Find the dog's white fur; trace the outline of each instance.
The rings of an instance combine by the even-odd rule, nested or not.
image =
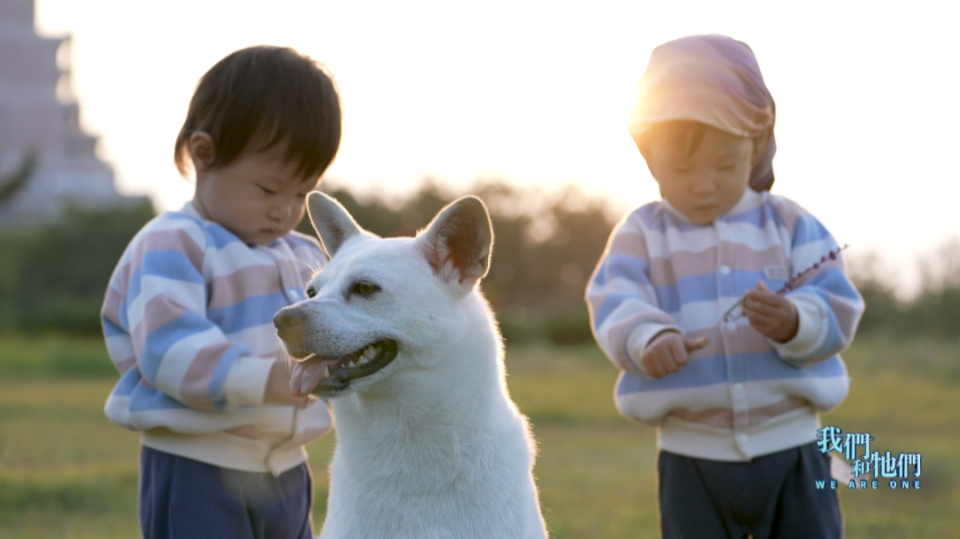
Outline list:
[[[309,194],[309,214],[331,262],[306,287],[314,297],[291,307],[302,315],[302,337],[284,340],[291,355],[302,357],[306,352],[328,357],[342,356],[383,337],[398,341],[397,357],[379,372],[352,381],[345,391],[329,395],[337,423],[337,446],[330,468],[331,484],[322,539],[429,538],[544,538],[546,533],[532,472],[535,450],[527,421],[508,396],[505,380],[502,340],[490,308],[477,287],[488,268],[493,236],[487,210],[477,197],[464,197],[445,208],[417,238],[379,238],[361,229],[341,204],[321,193]],[[377,285],[380,290],[366,296],[350,292],[358,281]]]

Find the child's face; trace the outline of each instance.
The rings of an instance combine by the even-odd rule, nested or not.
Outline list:
[[[732,209],[740,200],[748,185],[753,162],[752,158],[754,143],[753,139],[737,137],[709,127],[696,150],[689,156],[683,155],[682,149],[662,138],[655,138],[650,141],[646,156],[649,169],[660,186],[661,196],[693,222],[702,225],[709,224]]]
[[[304,181],[296,172],[296,164],[284,162],[284,147],[280,146],[264,152],[252,152],[246,149],[232,162],[225,166],[209,169],[203,165],[205,151],[201,144],[193,158],[197,171],[197,182],[194,202],[203,217],[221,225],[249,245],[267,244],[288,233],[299,223],[304,214],[306,195],[317,186],[318,179]],[[194,145],[191,139],[191,153],[195,154]]]

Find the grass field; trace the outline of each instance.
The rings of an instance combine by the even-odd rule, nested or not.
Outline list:
[[[115,378],[100,341],[56,338],[30,339],[0,336],[0,538],[126,538],[139,536],[136,511],[138,436],[111,424],[103,415],[102,406]],[[509,388],[520,409],[531,418],[541,451],[535,471],[550,535],[556,538],[627,538],[658,537],[655,473],[655,430],[619,417],[611,403],[615,370],[594,346],[567,348],[528,345],[508,349]],[[960,342],[895,342],[875,339],[859,341],[845,356],[853,378],[850,397],[838,410],[824,417],[824,423],[840,426],[844,431],[867,432],[874,436],[873,449],[923,453],[921,490],[891,490],[883,483],[877,491],[840,491],[848,538],[931,538],[960,537],[960,461],[955,456],[960,444]],[[325,512],[326,468],[336,439],[332,434],[308,446],[316,485],[315,525],[319,528]]]

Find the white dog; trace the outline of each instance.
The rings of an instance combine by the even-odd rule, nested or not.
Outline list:
[[[303,359],[295,365],[291,388],[297,394],[311,393],[331,400],[337,425],[337,447],[330,468],[331,484],[322,539],[429,538],[543,538],[547,536],[532,472],[535,450],[527,421],[510,399],[506,390],[502,342],[490,309],[476,286],[488,270],[493,237],[487,209],[477,197],[464,197],[444,208],[429,226],[415,238],[381,238],[361,229],[338,202],[320,193],[309,194],[308,212],[331,262],[307,284],[307,300],[281,310],[274,319],[289,355]]]

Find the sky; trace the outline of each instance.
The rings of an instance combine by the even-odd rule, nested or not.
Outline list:
[[[721,33],[748,43],[754,51],[778,108],[774,192],[797,201],[826,225],[840,244],[850,244],[850,258],[879,254],[883,274],[905,298],[918,288],[917,261],[951,238],[960,238],[960,127],[960,33],[954,28],[960,9],[947,2],[617,2],[502,1],[466,2],[411,0],[404,2],[273,0],[269,2],[210,0],[135,2],[120,0],[37,0],[37,31],[52,36],[71,34],[71,80],[84,128],[101,137],[98,154],[113,165],[121,192],[150,195],[159,210],[176,209],[192,196],[192,184],[179,176],[173,164],[173,145],[197,81],[215,62],[236,49],[259,44],[290,46],[326,64],[337,79],[343,103],[343,136],[338,156],[323,178],[360,193],[398,197],[413,190],[428,176],[462,193],[480,178],[501,178],[521,185],[555,189],[572,182],[621,213],[660,197],[656,186],[625,128],[640,76],[655,45],[690,34]]]

